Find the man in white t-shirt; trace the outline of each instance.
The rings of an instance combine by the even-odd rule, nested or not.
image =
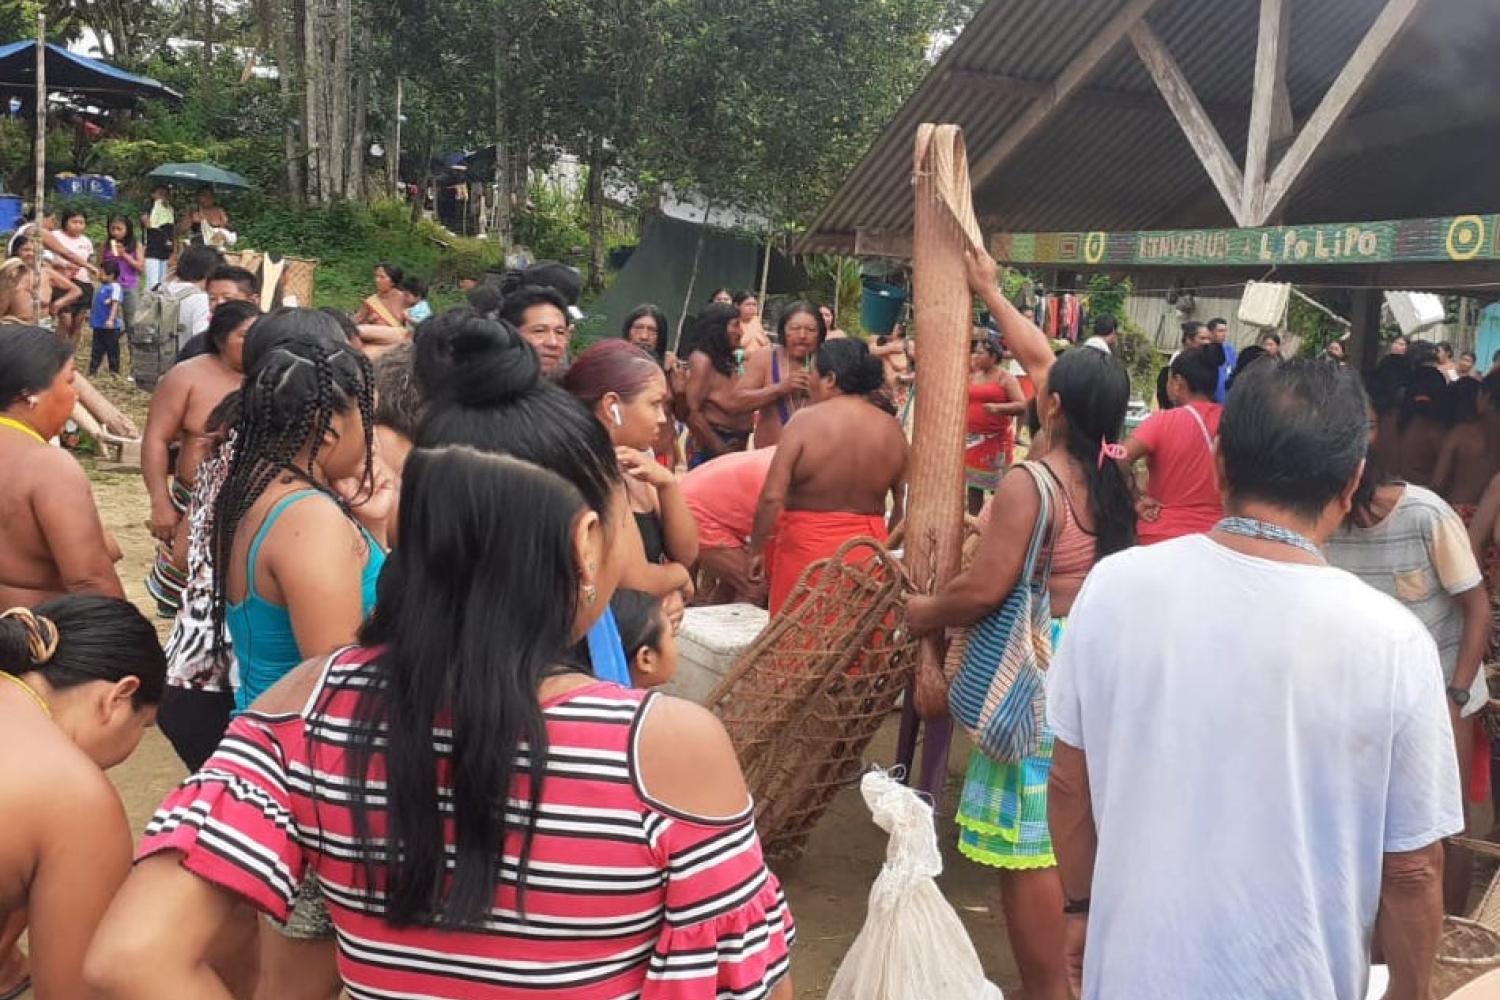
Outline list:
[[[1117,338],[1118,322],[1115,316],[1107,313],[1103,313],[1096,317],[1093,324],[1093,335],[1086,339],[1082,345],[1108,354],[1113,353]]]
[[[1394,997],[1425,997],[1442,921],[1442,838],[1463,829],[1459,782],[1438,651],[1427,629],[1399,603],[1325,563],[1319,548],[1343,520],[1360,477],[1367,438],[1365,399],[1356,375],[1316,361],[1248,368],[1222,414],[1218,458],[1229,516],[1212,532],[1119,553],[1097,565],[1074,603],[1064,639],[1048,677],[1048,712],[1056,743],[1050,790],[1050,823],[1067,901],[1069,958],[1086,1000],[1363,1000],[1377,915]],[[1271,602],[1285,610],[1270,628],[1257,612]]]
[[[163,293],[173,297],[187,293],[179,307],[177,336],[179,349],[183,347],[191,337],[206,330],[211,316],[210,302],[206,289],[207,279],[220,263],[220,253],[211,246],[191,246],[179,255],[175,275],[162,284]]]

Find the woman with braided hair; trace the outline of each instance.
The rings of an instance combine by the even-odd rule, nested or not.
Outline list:
[[[258,320],[245,342],[245,374],[238,415],[231,429],[236,444],[226,477],[215,501],[212,540],[214,587],[211,607],[216,645],[221,645],[226,626],[239,669],[234,706],[241,712],[297,665],[352,643],[375,598],[375,585],[386,555],[377,542],[355,519],[349,507],[373,494],[374,437],[373,374],[369,361],[349,345],[334,319],[317,310],[286,308]],[[316,888],[308,884],[290,920],[261,935],[260,997],[327,999],[339,991],[329,926]],[[351,478],[361,483],[352,502],[341,496],[332,484]]]
[[[132,840],[123,805],[104,771],[128,759],[152,721],[163,687],[165,660],[152,624],[126,600],[94,595],[71,595],[0,613],[0,752],[6,761],[25,763],[0,769],[0,815],[5,816],[5,836],[0,838],[0,997],[18,997],[30,986],[39,998],[86,996],[83,956],[101,918],[129,869]],[[22,930],[28,931],[28,957],[14,945]]]

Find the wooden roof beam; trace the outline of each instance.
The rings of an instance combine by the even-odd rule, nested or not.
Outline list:
[[[1282,209],[1329,136],[1346,117],[1373,78],[1378,68],[1408,25],[1423,0],[1388,0],[1380,13],[1271,175],[1259,204],[1260,218],[1271,218]]]
[[[1175,60],[1157,35],[1144,21],[1139,21],[1128,32],[1138,53],[1224,202],[1239,225],[1247,226],[1243,202],[1244,178],[1228,151],[1222,139]]]
[[[1071,61],[1043,94],[1037,97],[1022,116],[987,153],[971,164],[970,171],[973,189],[978,190],[1073,96],[1126,36],[1129,31],[1155,4],[1158,0],[1130,0]]]
[[[1046,99],[1054,89],[1050,83],[973,69],[958,69],[945,72],[945,80],[953,85],[971,88],[1001,97],[1030,100]],[[1100,88],[1082,88],[1074,95],[1076,101],[1094,106],[1129,111],[1169,114],[1170,110],[1162,101],[1159,94]],[[1204,102],[1204,107],[1212,116],[1232,119],[1245,120],[1250,112],[1246,105],[1229,102]]]
[[[1257,50],[1241,201],[1242,225],[1258,225],[1266,220],[1263,211],[1269,168],[1268,164],[1278,93],[1285,94],[1286,53],[1290,42],[1287,31],[1290,0],[1261,0]]]

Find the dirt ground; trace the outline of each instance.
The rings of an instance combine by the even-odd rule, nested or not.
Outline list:
[[[779,871],[799,925],[793,972],[799,1000],[824,997],[843,956],[863,924],[870,887],[884,860],[886,835],[875,826],[855,786],[840,793],[811,840],[803,858]],[[951,817],[968,750],[962,737],[957,737],[950,758],[950,780],[937,823],[946,864],[939,884],[968,929],[989,978],[1009,993],[1018,986],[1014,963],[1007,946],[998,904],[997,876],[959,856],[953,846],[956,836]],[[137,473],[102,471],[91,466],[90,473],[103,523],[117,538],[125,555],[120,569],[129,597],[150,614],[152,606],[142,582],[152,557],[152,541],[145,527],[149,507],[142,481]],[[134,757],[110,773],[125,803],[134,830],[141,831],[159,800],[183,777],[184,771],[163,736],[152,730]],[[144,396],[126,385],[101,378],[101,388],[143,426]],[[893,764],[897,721],[893,716],[866,755],[872,763]],[[160,623],[164,639],[168,623]]]

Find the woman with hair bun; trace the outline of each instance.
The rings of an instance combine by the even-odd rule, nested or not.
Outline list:
[[[130,757],[152,720],[163,689],[165,660],[152,624],[125,600],[93,595],[71,595],[0,613],[0,755],[11,764],[0,770],[0,814],[6,818],[0,849],[0,996],[19,996],[29,985],[39,998],[88,996],[83,976],[84,954],[102,917],[129,870],[132,837],[119,796],[103,772]],[[14,945],[23,928],[28,934],[28,956]]]
[[[769,574],[769,608],[773,615],[781,609],[806,566],[832,555],[847,539],[867,534],[883,541],[887,534],[887,503],[894,498],[890,522],[899,519],[908,443],[894,415],[871,399],[884,387],[884,367],[861,340],[843,339],[824,342],[814,355],[809,406],[787,422],[761,492],[749,548],[752,579]]]
[[[147,831],[140,860],[96,938],[89,960],[94,986],[110,998],[205,996],[209,943],[238,901],[285,919],[306,876],[327,888],[328,916],[338,933],[340,975],[350,995],[593,1000],[620,998],[791,1000],[792,919],[778,881],[764,866],[750,800],[731,744],[718,719],[700,706],[592,678],[573,652],[607,610],[619,584],[630,520],[613,446],[598,421],[562,389],[542,379],[538,356],[511,326],[456,309],[425,323],[416,366],[429,406],[403,473],[399,539],[358,645],[301,667],[234,723],[211,764],[167,798]]]

